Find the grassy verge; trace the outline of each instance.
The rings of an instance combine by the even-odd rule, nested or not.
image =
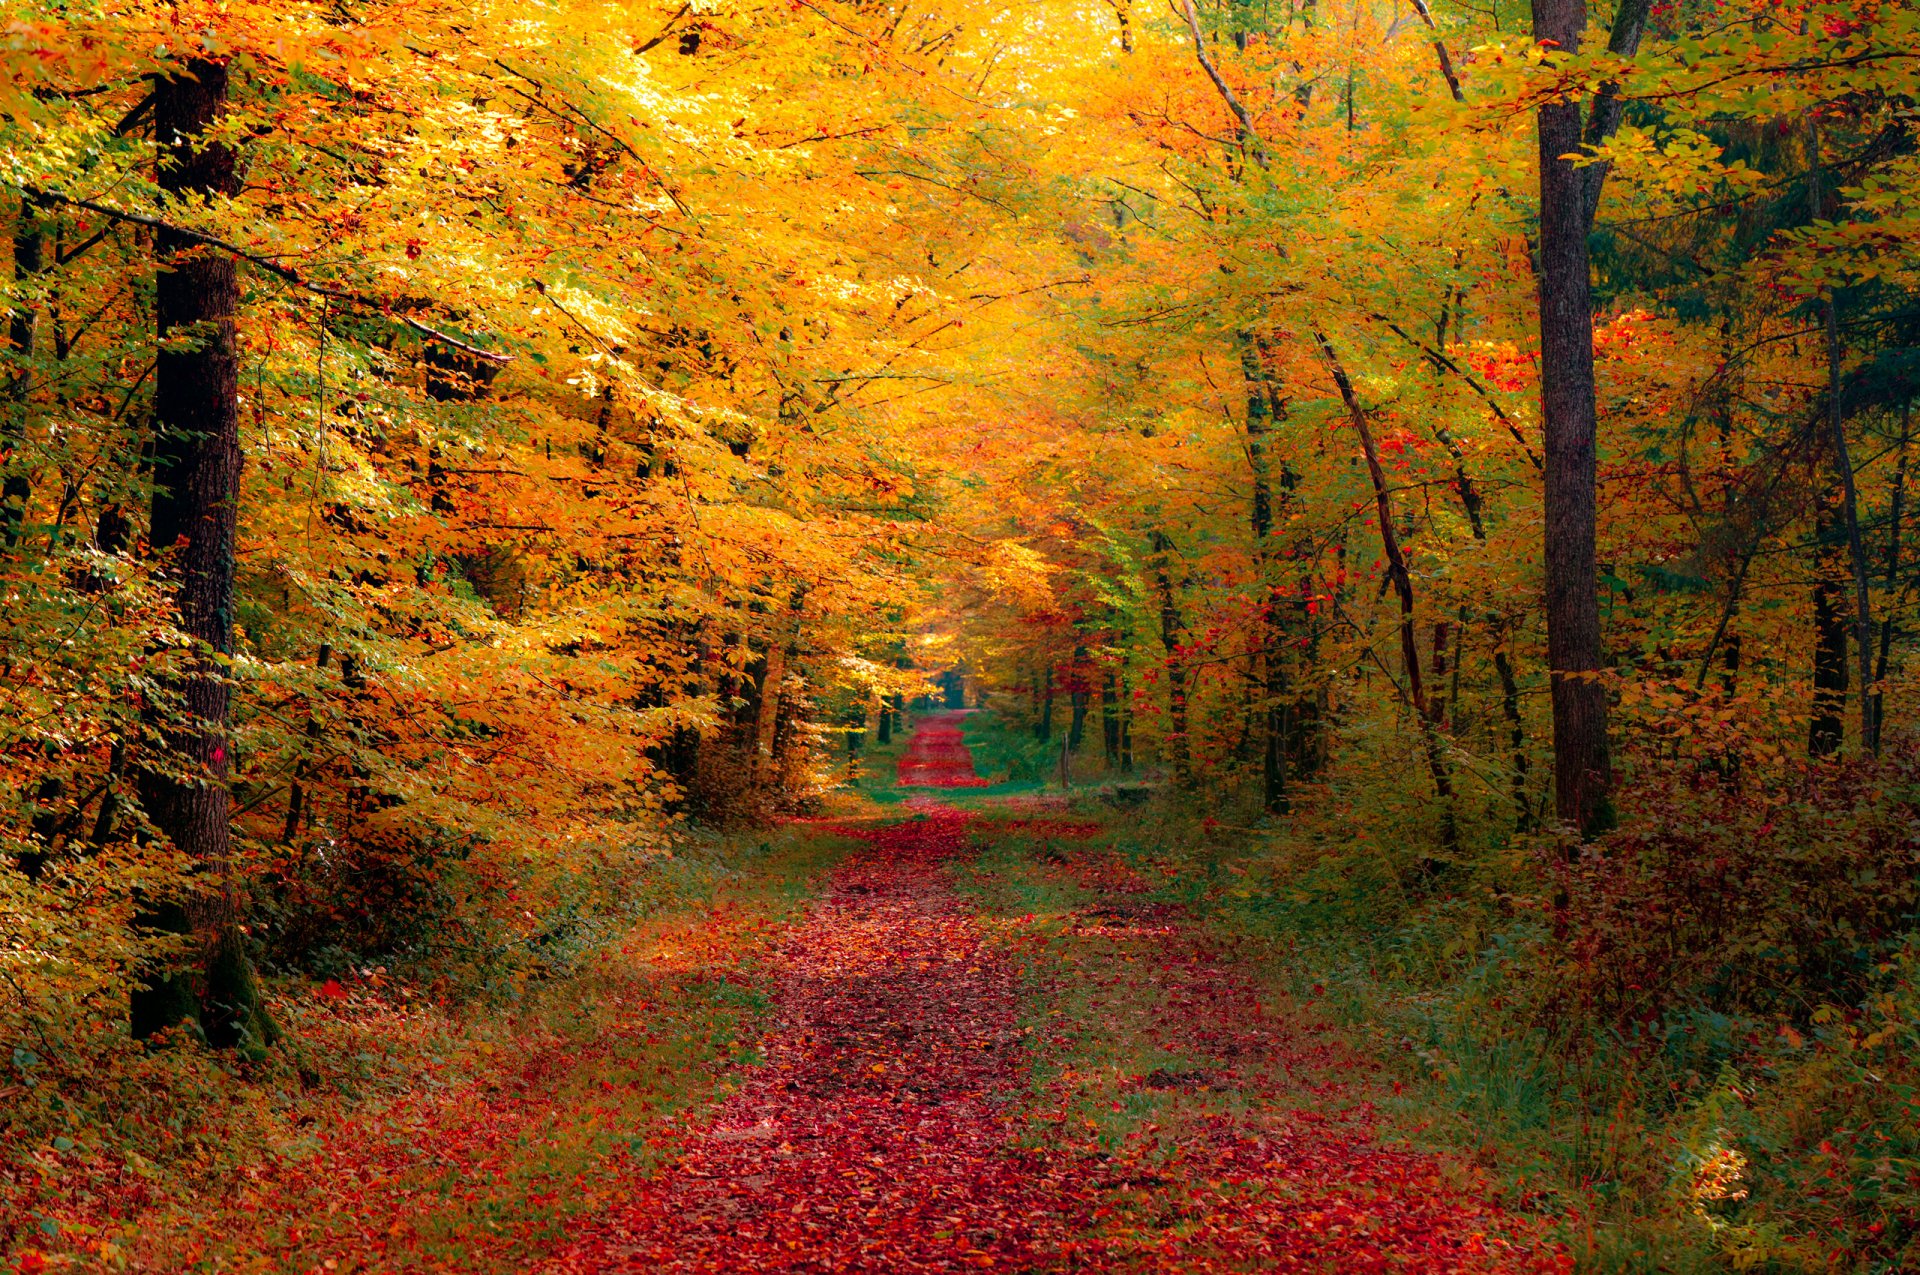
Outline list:
[[[1289,1056],[1290,1077],[1283,1086],[1245,1059],[1241,1043],[1209,1031],[1215,1020],[1241,1025],[1254,1017],[1282,1024],[1288,1042],[1314,1041],[1330,1024],[1310,992],[1301,997],[1270,976],[1257,945],[1222,940],[1204,911],[1190,908],[1177,865],[1170,860],[1115,857],[1116,828],[1106,823],[983,818],[975,826],[981,853],[956,873],[961,887],[1022,962],[1030,991],[1025,1026],[1042,1047],[1035,1050],[1027,1101],[1036,1139],[1052,1140],[1062,1127],[1110,1152],[1260,1106],[1283,1106],[1325,1114],[1349,1101],[1321,1084],[1343,1064],[1310,1048]],[[1214,980],[1206,971],[1217,963],[1249,978],[1238,988]]]
[[[253,1067],[186,1051],[129,1060],[130,1074],[108,1078],[70,1125],[75,1135],[14,1149],[4,1203],[25,1220],[6,1237],[19,1271],[444,1272],[490,1275],[518,1272],[563,1240],[571,1223],[618,1200],[625,1175],[643,1173],[675,1144],[676,1131],[730,1093],[753,1052],[769,1004],[766,959],[772,941],[848,843],[799,827],[766,839],[718,842],[659,865],[652,908],[631,928],[576,958],[568,975],[529,987],[509,1005],[454,1012],[374,970],[344,983],[274,989],[295,1044]]]
[[[1684,1007],[1622,1033],[1556,990],[1565,972],[1544,902],[1506,893],[1528,876],[1525,863],[1480,862],[1440,888],[1423,889],[1417,865],[1399,860],[1383,825],[1297,817],[1274,829],[1237,829],[1151,809],[1111,821],[1099,839],[1137,880],[1133,903],[1181,908],[1260,983],[1262,1001],[1326,1024],[1382,1070],[1377,1139],[1440,1154],[1485,1180],[1501,1202],[1554,1221],[1581,1271],[1620,1275],[1841,1271],[1879,1275],[1908,1270],[1920,1219],[1913,1064],[1920,1042],[1919,952],[1886,959],[1867,1003],[1818,1008],[1799,1024]],[[1162,1043],[1127,1026],[1131,1012],[1064,978],[1047,985],[1059,1020],[1079,1025],[1059,1035],[1078,1096],[1067,1114],[1116,1146],[1170,1120],[1168,1098],[1128,1092],[1112,1078],[1150,1068],[1210,1068],[1205,1061],[1155,1054]],[[974,889],[997,912],[1032,911],[1040,921],[1089,906],[1053,864],[1063,848],[1029,836],[988,847]],[[1124,952],[1089,949],[1075,936],[1089,971],[1124,967]],[[1058,1101],[1058,1078],[1040,1078],[1050,1101]]]
[[[1379,1110],[1407,1085],[1341,1030],[1311,986],[1294,993],[1261,942],[1224,932],[1190,897],[1183,863],[1171,855],[1131,856],[1112,853],[1118,824],[1068,820],[986,820],[978,821],[980,855],[956,873],[963,888],[1023,968],[1030,1067],[1018,1104],[1032,1148],[1079,1157],[1081,1191],[1094,1194],[1090,1240],[1122,1258],[1120,1269],[1263,1269],[1256,1233],[1278,1236],[1298,1255],[1321,1240],[1289,1231],[1351,1207],[1367,1218],[1365,1244],[1419,1246],[1435,1227],[1487,1234],[1524,1252],[1540,1235],[1490,1175],[1457,1157],[1410,1155]]]

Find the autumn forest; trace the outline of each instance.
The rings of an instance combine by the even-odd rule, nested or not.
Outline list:
[[[1920,530],[1920,5],[1894,0],[666,0],[16,1],[0,44],[0,1272],[611,1273],[616,1272],[1899,1272],[1920,1269]]]

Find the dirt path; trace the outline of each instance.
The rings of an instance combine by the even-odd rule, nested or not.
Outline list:
[[[969,816],[922,798],[922,813],[902,822],[841,830],[868,843],[836,869],[826,894],[779,950],[775,1026],[741,1090],[687,1137],[672,1167],[634,1183],[630,1205],[599,1221],[546,1269],[549,1275],[614,1275],[618,1273],[1076,1271],[1174,1272],[1286,1271],[1563,1272],[1566,1259],[1523,1239],[1534,1229],[1447,1185],[1433,1162],[1374,1146],[1362,1120],[1271,1119],[1256,1131],[1240,1120],[1207,1116],[1196,1138],[1181,1138],[1174,1156],[1149,1163],[1130,1148],[1111,1155],[1074,1128],[1059,1127],[1042,1152],[1016,1148],[1045,1121],[1016,1102],[1031,1081],[1033,1056],[1060,1041],[1022,1031],[1020,969],[956,892],[947,864],[970,856]],[[1146,997],[1131,996],[1153,1032],[1198,1033],[1248,1058],[1261,1054],[1260,1099],[1285,1105],[1294,1062],[1246,1036],[1248,995],[1207,985],[1236,979],[1183,940],[1162,952],[1170,971],[1147,973]],[[900,771],[933,786],[967,786],[973,771],[953,713],[924,720]],[[1086,976],[1112,985],[1144,965],[1116,950]],[[1215,1075],[1135,1076],[1128,1085],[1212,1087]],[[1140,919],[1115,906],[1101,930],[1141,929]],[[1178,938],[1186,927],[1156,915],[1144,931]]]
[[[970,751],[965,743],[962,724],[970,710],[953,710],[934,714],[921,719],[896,765],[896,782],[903,787],[955,788],[985,786],[989,782],[976,774]]]
[[[1004,1097],[1019,1080],[1016,971],[990,951],[947,881],[940,863],[965,849],[965,815],[943,809],[921,819],[853,832],[870,843],[837,870],[831,890],[785,947],[777,1029],[765,1047],[765,1064],[690,1144],[674,1170],[647,1184],[629,1212],[564,1255],[552,1272],[921,1272],[1033,1268],[1043,1264],[1063,1223],[1062,1194],[1041,1165],[1013,1154]]]

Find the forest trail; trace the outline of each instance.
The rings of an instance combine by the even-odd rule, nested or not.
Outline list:
[[[633,1207],[584,1239],[549,1268],[551,1275],[599,1275],[603,1272],[923,1272],[1038,1269],[1065,1238],[1067,1194],[1039,1159],[1016,1154],[1007,1099],[1020,1082],[1017,967],[985,946],[984,934],[946,878],[943,863],[967,852],[966,813],[936,804],[908,821],[837,829],[868,844],[837,867],[826,895],[781,951],[777,1018],[760,1066],[667,1173],[637,1185]],[[954,712],[925,718],[899,763],[901,783],[958,788],[979,784]]]
[[[988,781],[976,774],[969,748],[964,741],[963,723],[970,710],[950,710],[922,717],[896,764],[896,783],[902,787],[952,788],[986,786]]]
[[[1015,1101],[1032,1081],[1028,1050],[1047,1046],[1021,1024],[1024,969],[955,885],[950,868],[972,857],[971,834],[989,822],[924,797],[909,820],[837,828],[867,845],[842,861],[810,915],[779,948],[775,1017],[761,1064],[656,1176],[634,1180],[629,1205],[592,1222],[546,1270],[547,1275],[611,1275],[615,1273],[1056,1271],[1567,1271],[1558,1248],[1528,1242],[1536,1228],[1450,1186],[1431,1160],[1372,1144],[1364,1101],[1331,1118],[1289,1109],[1289,1127],[1257,1137],[1231,1115],[1211,1116],[1198,1138],[1149,1163],[1130,1146],[1110,1156],[1063,1128],[1039,1150]],[[1247,1061],[1264,1056],[1263,1079],[1297,1087],[1295,1066],[1318,1075],[1326,1050],[1291,1057],[1252,1041],[1261,1012],[1235,970],[1220,968],[1177,920],[1144,928],[1169,959],[1126,969],[1145,982],[1145,1010],[1168,1037],[1189,1033]],[[978,785],[955,712],[925,718],[900,763],[901,782],[941,788]],[[1111,934],[1125,902],[1096,909],[1095,934]],[[1254,1022],[1209,1020],[1205,1009],[1250,1014]],[[1075,854],[1096,879],[1113,872]]]

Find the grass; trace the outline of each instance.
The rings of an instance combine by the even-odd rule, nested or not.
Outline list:
[[[1626,1043],[1595,1039],[1584,1052],[1553,1049],[1544,1032],[1514,1016],[1531,922],[1521,918],[1490,934],[1459,900],[1394,897],[1378,882],[1264,874],[1240,830],[1207,835],[1183,817],[1149,810],[1118,824],[1109,810],[1094,841],[1131,877],[1129,904],[1178,908],[1255,984],[1261,1003],[1311,1033],[1319,1028],[1383,1070],[1369,1096],[1378,1114],[1375,1139],[1440,1157],[1512,1208],[1550,1218],[1581,1270],[1616,1275],[1694,1275],[1733,1269],[1786,1272],[1811,1269],[1778,1243],[1735,1259],[1735,1232],[1713,1229],[1673,1199],[1690,1145],[1715,1142],[1716,1130],[1680,1119],[1681,1099],[1669,1101],[1666,1125],[1643,1112],[1645,1090],[1682,1089],[1684,1076],[1714,1067],[1712,1050],[1668,1058],[1630,1057]],[[1026,965],[1031,1005],[1025,1025],[1039,1044],[1025,1102],[1036,1145],[1082,1136],[1110,1155],[1192,1128],[1205,1113],[1243,1111],[1264,1097],[1312,1109],[1314,1086],[1340,1073],[1308,1068],[1262,1082],[1181,1041],[1169,1016],[1165,976],[1139,967],[1134,949],[1076,923],[1104,899],[1067,865],[1084,858],[1067,839],[1018,827],[1002,832],[983,819],[981,857],[961,873],[964,886]],[[1202,1094],[1142,1087],[1140,1076],[1225,1077]]]

